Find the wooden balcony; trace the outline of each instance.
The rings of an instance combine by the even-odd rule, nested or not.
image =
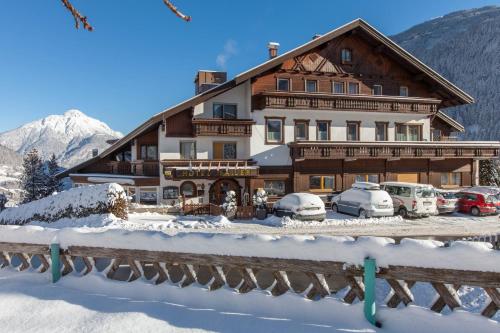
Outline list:
[[[159,161],[155,160],[136,160],[131,162],[131,170],[133,175],[139,176],[158,177],[159,175]]]
[[[247,119],[192,119],[193,127],[195,136],[225,136],[248,137],[252,136],[252,125],[255,124],[255,121]]]
[[[131,170],[131,166],[130,162],[124,161],[111,161],[106,164],[106,171],[103,173],[119,174],[126,175],[130,175],[132,174]]]
[[[254,160],[204,160],[199,159],[195,160],[162,160],[161,163],[163,166],[163,174],[165,178],[170,179],[210,178],[237,177],[253,177],[258,175],[259,168]]]
[[[330,142],[326,143],[320,142],[294,142],[289,144],[291,156],[293,160],[309,159],[374,159],[378,158],[385,159],[418,158],[438,159],[451,158],[473,158],[480,159],[495,158],[500,156],[500,142],[495,141],[489,142],[468,142],[464,141],[450,142],[427,142],[420,141],[416,142]]]
[[[392,112],[399,113],[416,113],[429,114],[437,112],[441,101],[437,99],[409,97],[391,96],[355,95],[291,92],[266,92],[253,96],[252,103],[254,110],[261,110],[266,108],[305,109],[353,111]]]

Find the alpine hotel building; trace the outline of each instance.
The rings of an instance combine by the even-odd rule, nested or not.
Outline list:
[[[456,141],[456,133],[464,131],[464,127],[440,111],[446,108],[475,102],[473,98],[431,69],[362,20],[358,19],[324,35],[316,36],[310,41],[282,55],[278,55],[278,43],[268,43],[269,60],[227,81],[225,72],[199,71],[195,79],[195,96],[152,117],[107,149],[86,162],[66,171],[76,186],[108,182],[120,183],[139,202],[147,204],[171,204],[183,196],[192,203],[209,203],[220,204],[227,190],[235,190],[240,203],[247,203],[249,196],[258,188],[263,188],[275,196],[304,191],[322,194],[349,188],[354,181],[382,182],[387,180],[429,183],[441,188],[476,185],[478,181],[478,160],[499,157],[500,142]]]

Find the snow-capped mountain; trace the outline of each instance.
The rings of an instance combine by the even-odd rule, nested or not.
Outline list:
[[[91,157],[93,148],[101,151],[109,147],[108,140],[120,138],[123,136],[121,133],[113,130],[106,124],[96,119],[87,116],[79,110],[69,110],[62,115],[51,115],[45,118],[28,123],[16,129],[0,133],[0,144],[13,150],[19,154],[23,155],[35,147],[43,158],[47,159],[54,153],[62,166],[69,167],[86,160]]]
[[[446,112],[466,127],[465,139],[480,140],[500,140],[500,113],[498,109],[500,104],[500,7],[494,6],[455,12],[417,25],[406,31],[392,37],[394,41],[471,95],[475,98],[476,104],[450,109]]]

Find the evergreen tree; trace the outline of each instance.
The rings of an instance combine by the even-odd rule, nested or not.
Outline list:
[[[56,159],[55,154],[52,154],[51,158],[50,159],[47,163],[46,187],[46,193],[44,193],[44,196],[48,196],[53,194],[55,192],[59,192],[61,187],[60,183],[56,176],[56,175],[60,170],[60,168]]]
[[[32,149],[23,159],[23,173],[21,176],[21,188],[24,190],[22,203],[27,203],[44,197],[47,192],[46,187],[46,176],[43,169],[43,164],[40,158],[36,149]]]
[[[500,186],[500,165],[499,161],[493,160],[480,160],[480,169],[479,173],[480,179],[480,184],[487,186]]]

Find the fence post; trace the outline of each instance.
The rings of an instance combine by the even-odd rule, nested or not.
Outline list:
[[[377,322],[375,318],[376,312],[375,293],[376,271],[376,260],[371,258],[366,257],[364,261],[364,283],[365,287],[364,308],[364,314],[366,319],[374,326],[381,327],[380,323]]]
[[[52,243],[51,245],[50,243],[51,261],[52,282],[55,283],[59,280],[61,276],[60,265],[60,247],[59,243]]]

